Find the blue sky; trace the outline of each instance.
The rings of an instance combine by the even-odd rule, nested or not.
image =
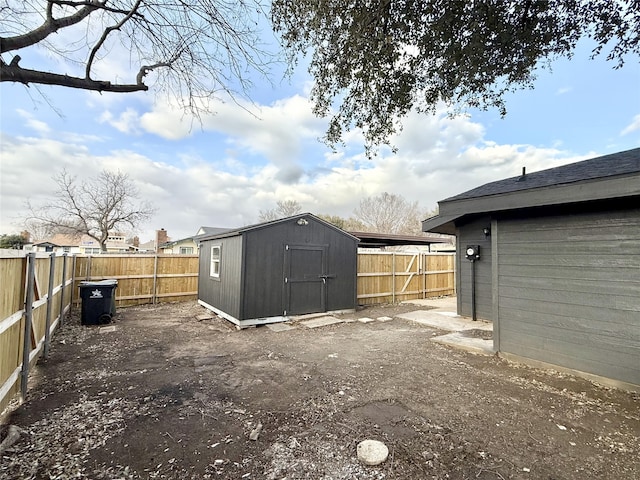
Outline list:
[[[144,241],[152,239],[154,230],[164,227],[174,240],[194,234],[201,225],[233,227],[257,222],[259,211],[274,207],[277,200],[296,200],[310,213],[350,216],[362,198],[386,192],[400,194],[410,201],[418,201],[425,211],[435,209],[437,201],[487,182],[519,174],[524,165],[529,172],[640,146],[640,62],[631,58],[623,68],[615,71],[603,56],[589,61],[589,48],[584,42],[573,59],[554,61],[552,70],[540,70],[534,90],[523,90],[507,95],[507,118],[500,118],[497,111],[473,111],[451,119],[443,108],[435,115],[410,114],[404,121],[404,131],[392,140],[399,150],[395,155],[385,151],[375,158],[366,159],[358,131],[347,136],[347,145],[333,152],[317,140],[326,130],[327,120],[314,118],[308,98],[310,79],[302,68],[288,81],[274,76],[273,85],[257,80],[258,87],[250,93],[254,103],[245,105],[254,115],[232,103],[218,104],[217,114],[202,118],[202,125],[190,122],[182,113],[151,93],[103,94],[53,87],[29,87],[0,83],[1,187],[0,234],[21,231],[25,199],[40,204],[55,190],[50,177],[63,167],[82,179],[104,169],[127,171],[145,199],[158,208],[154,218],[135,232]],[[34,62],[47,62],[42,57],[34,57]]]

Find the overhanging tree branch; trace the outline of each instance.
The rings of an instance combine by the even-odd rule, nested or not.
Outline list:
[[[276,55],[270,52],[261,39],[260,18],[265,16],[262,0],[57,0],[25,2],[21,0],[4,0],[0,15],[0,82],[52,85],[103,92],[126,93],[153,89],[174,99],[179,106],[197,115],[209,109],[209,98],[219,96],[226,98],[248,97],[255,78],[267,78],[269,68]],[[43,68],[25,63],[34,56],[20,55],[21,51],[36,47],[45,48],[56,60],[54,68]]]
[[[73,77],[54,73],[21,68],[18,64],[20,57],[15,57],[13,62],[7,65],[3,60],[0,64],[0,76],[3,81],[9,81],[21,83],[27,85],[33,83],[48,85],[56,85],[92,91],[126,93],[148,90],[148,86],[142,83],[145,74],[153,69],[154,66],[141,68],[137,78],[138,83],[134,84],[113,84],[108,81],[99,81],[88,78]]]

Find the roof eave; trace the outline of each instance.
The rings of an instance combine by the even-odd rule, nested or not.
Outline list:
[[[456,228],[455,221],[461,218],[464,215],[438,215],[422,221],[422,231],[427,232],[444,234],[455,235],[456,233]]]
[[[441,217],[459,217],[470,214],[486,213],[534,207],[549,206],[571,203],[576,203],[629,197],[640,196],[640,172],[635,174],[606,178],[601,178],[565,184],[535,188],[524,190],[456,200],[444,200],[439,202]],[[425,230],[423,221],[423,231],[437,231],[432,229]]]

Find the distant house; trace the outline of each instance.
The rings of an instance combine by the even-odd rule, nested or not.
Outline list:
[[[564,367],[603,379],[613,379],[633,388],[640,386],[640,148],[557,167],[489,183],[439,202],[439,216],[423,221],[423,231],[453,234],[457,237],[456,285],[458,294],[458,313],[493,321],[494,349],[506,355]],[[474,262],[467,259],[467,249]]]
[[[101,254],[102,251],[98,241],[86,235],[69,235],[57,234],[45,240],[38,241],[25,245],[25,250],[30,250],[36,252],[51,252],[73,254],[84,254],[88,255]],[[124,235],[118,233],[109,235],[106,243],[107,253],[127,253],[137,251],[138,247],[127,242]]]
[[[199,239],[200,243],[198,302],[239,326],[246,326],[286,320],[291,315],[335,311],[354,310],[356,306],[357,238],[313,215],[306,213],[282,219],[218,233],[202,233]]]
[[[165,254],[197,254],[198,250],[198,246],[194,240],[194,237],[189,237],[179,240],[166,242],[158,246],[158,253]]]
[[[158,246],[158,253],[167,254],[198,254],[199,250],[199,239],[205,236],[222,233],[231,230],[230,228],[208,227],[203,226],[198,229],[196,235],[173,241],[168,241],[159,245]]]

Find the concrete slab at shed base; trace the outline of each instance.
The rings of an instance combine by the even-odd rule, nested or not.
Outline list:
[[[271,324],[282,322],[287,322],[291,320],[297,320],[304,317],[309,318],[320,316],[324,318],[333,314],[346,313],[350,313],[355,311],[354,309],[350,310],[342,310],[311,314],[307,316],[278,316],[259,318],[240,320],[225,312],[201,300],[198,300],[198,304],[214,312],[219,316],[235,324],[239,329]],[[332,323],[337,323],[342,321],[334,322]]]

